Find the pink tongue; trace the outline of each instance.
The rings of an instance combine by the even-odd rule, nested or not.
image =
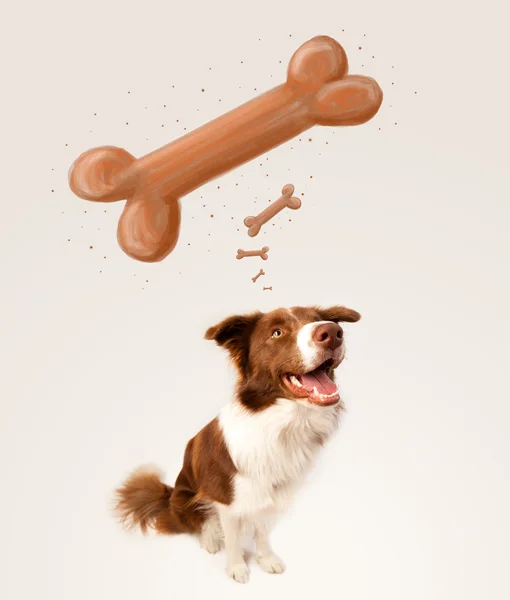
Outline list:
[[[316,387],[319,393],[322,394],[329,395],[337,391],[337,386],[328,376],[323,370],[318,370],[299,376],[302,384],[308,392],[312,392],[314,387]]]

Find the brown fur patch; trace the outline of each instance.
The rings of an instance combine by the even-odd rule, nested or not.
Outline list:
[[[170,534],[198,532],[207,516],[208,506],[213,502],[228,504],[232,501],[232,478],[236,471],[219,427],[218,420],[214,419],[189,441],[184,454],[183,465],[173,488],[164,484],[161,480],[161,474],[154,470],[142,469],[135,471],[117,491],[117,505],[116,510],[123,524],[130,529],[139,526],[144,534],[148,528],[155,528],[158,532]]]

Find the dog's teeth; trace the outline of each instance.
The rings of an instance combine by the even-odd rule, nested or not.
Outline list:
[[[291,382],[297,387],[302,387],[302,385],[296,377],[292,375],[290,378]]]

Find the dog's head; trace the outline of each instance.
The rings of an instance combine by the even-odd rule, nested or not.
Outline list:
[[[276,398],[285,398],[307,404],[329,406],[339,402],[338,388],[334,382],[333,370],[343,361],[345,353],[343,331],[338,322],[357,322],[361,315],[353,310],[339,306],[329,308],[311,307],[296,307],[288,309],[278,309],[268,313],[256,313],[232,316],[207,330],[205,337],[228,350],[239,374],[238,395],[244,405],[256,411],[274,402]]]

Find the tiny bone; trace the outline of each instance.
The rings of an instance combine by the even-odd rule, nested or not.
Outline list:
[[[252,277],[252,281],[255,283],[260,276],[265,275],[265,273],[263,269],[260,269],[259,273],[256,276]]]

